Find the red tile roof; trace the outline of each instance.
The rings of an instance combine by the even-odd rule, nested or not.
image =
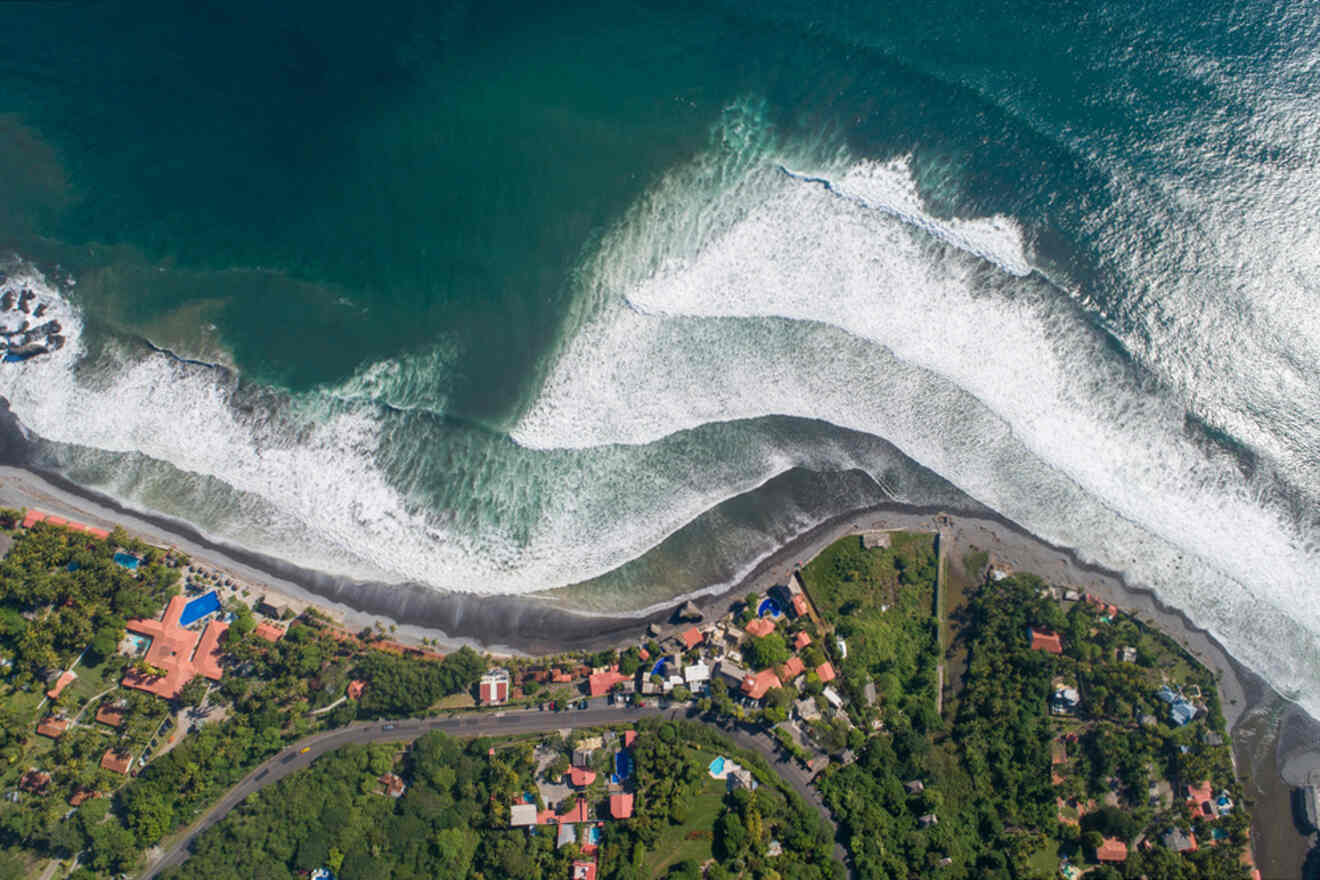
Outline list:
[[[1193,812],[1199,812],[1204,818],[1215,818],[1215,814],[1211,806],[1213,796],[1213,792],[1210,781],[1206,780],[1198,786],[1186,786],[1188,794],[1187,802],[1192,806]]]
[[[27,772],[20,778],[19,785],[20,789],[38,795],[44,795],[51,780],[50,773],[33,769]]]
[[[596,863],[593,861],[589,862],[580,860],[572,862],[572,871],[571,880],[596,880]]]
[[[67,670],[62,673],[54,685],[47,692],[47,696],[51,699],[57,699],[65,688],[77,678],[77,674],[71,670]]]
[[[611,816],[616,819],[626,819],[632,817],[634,797],[632,794],[613,794],[609,799],[609,807]]]
[[[66,518],[57,516],[50,516],[48,515],[45,521],[49,525],[62,527],[67,525],[68,521]]]
[[[593,771],[584,768],[572,767],[569,772],[570,784],[576,787],[584,787],[592,784],[596,779],[597,774]]]
[[[1048,630],[1029,628],[1028,631],[1031,642],[1031,650],[1042,650],[1057,655],[1063,652],[1060,636]]]
[[[779,667],[778,673],[781,680],[785,682],[790,682],[805,672],[805,665],[800,657],[794,656]]]
[[[578,799],[572,808],[567,813],[559,815],[558,820],[561,824],[566,823],[578,823],[590,821],[587,803],[584,799]]]
[[[830,663],[827,661],[817,667],[815,671],[820,680],[827,683],[836,679],[836,672]]]
[[[277,626],[263,621],[256,626],[254,632],[257,636],[269,642],[273,643],[279,640],[285,634],[285,630]]]
[[[348,698],[356,700],[360,700],[365,690],[367,683],[362,680],[352,680],[348,685],[346,691]]]
[[[79,787],[68,800],[69,804],[74,807],[78,807],[87,800],[100,797],[100,793],[91,789]]]
[[[631,747],[635,740],[637,735],[634,730],[628,730],[623,733],[623,742],[625,748]]]
[[[45,520],[47,515],[43,512],[35,510],[29,510],[26,514],[21,526],[25,528],[30,528],[37,523]]]
[[[111,704],[103,704],[98,710],[95,716],[95,721],[114,727],[118,727],[123,724],[125,717],[125,712],[123,708],[117,707]]]
[[[132,762],[131,755],[117,753],[112,749],[107,749],[100,762],[101,767],[109,771],[127,775]]]
[[[680,637],[686,648],[690,650],[701,644],[704,639],[703,635],[696,627],[692,627],[682,633]]]
[[[758,618],[748,623],[744,630],[752,636],[760,638],[767,635],[775,630],[775,625],[773,621],[765,618]]]
[[[601,696],[607,694],[616,684],[626,681],[629,677],[619,672],[617,664],[604,672],[591,674],[588,679],[588,685],[591,696]]]
[[[742,692],[751,699],[761,699],[770,689],[781,687],[781,682],[772,670],[767,669],[753,675],[748,675],[743,681],[741,687]]]
[[[791,604],[795,616],[802,616],[808,614],[808,606],[805,598],[800,592],[792,595]]]
[[[67,729],[70,722],[66,719],[58,719],[47,717],[40,722],[35,731],[40,735],[55,739],[59,738]]]
[[[209,622],[199,638],[197,633],[179,626],[179,619],[188,600],[179,594],[171,598],[160,620],[135,619],[127,622],[126,629],[152,638],[145,657],[147,663],[166,672],[163,676],[143,675],[132,669],[123,678],[122,684],[169,699],[176,697],[184,685],[198,674],[213,680],[222,678],[220,640],[229,625],[214,619]]]
[[[645,661],[650,659],[650,654],[648,650],[644,647],[639,649],[639,656],[641,660]]]
[[[1096,854],[1098,860],[1108,862],[1123,862],[1127,857],[1128,852],[1126,843],[1116,838],[1104,838],[1101,846],[1097,849]]]
[[[809,644],[810,644],[812,640],[810,635],[804,631],[799,631],[794,638],[794,649],[799,651]]]

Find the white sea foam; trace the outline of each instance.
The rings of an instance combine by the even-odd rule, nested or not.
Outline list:
[[[643,444],[705,422],[779,413],[819,419],[884,437],[976,497],[1042,535],[1151,585],[1168,601],[1220,636],[1233,652],[1316,711],[1320,690],[1298,658],[1320,659],[1320,609],[1295,601],[1315,588],[1316,538],[1265,502],[1228,456],[1209,456],[1184,435],[1182,404],[1140,383],[1068,301],[1028,274],[1021,235],[1010,222],[938,221],[913,204],[912,183],[895,181],[902,164],[858,163],[840,172],[776,175],[774,156],[730,179],[717,156],[672,175],[607,244],[599,277],[615,287],[596,295],[605,304],[563,351],[539,399],[513,435],[533,447],[577,448],[622,443]]]

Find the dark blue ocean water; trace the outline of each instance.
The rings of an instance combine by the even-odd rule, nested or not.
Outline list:
[[[70,331],[65,350],[0,370],[0,392],[39,442],[43,464],[140,506],[188,519],[212,535],[334,572],[478,592],[524,592],[590,581],[571,595],[593,609],[632,609],[728,581],[776,544],[833,514],[884,499],[943,506],[980,502],[1157,590],[1286,691],[1320,702],[1320,686],[1295,658],[1320,659],[1318,585],[1320,470],[1319,15],[1309,4],[764,4],[201,4],[96,3],[0,5],[0,242],[9,275],[50,299]]]

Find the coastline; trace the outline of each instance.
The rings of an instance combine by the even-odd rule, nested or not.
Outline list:
[[[534,597],[446,594],[409,584],[364,583],[327,575],[212,540],[188,524],[158,515],[130,510],[113,499],[50,474],[8,463],[0,466],[0,506],[37,508],[108,528],[118,525],[152,543],[175,547],[209,567],[231,575],[278,601],[317,606],[354,632],[380,622],[398,627],[391,637],[410,644],[433,638],[444,649],[466,644],[497,655],[550,654],[571,650],[593,650],[635,643],[648,623],[667,631],[677,627],[672,612],[689,599],[707,616],[717,616],[748,591],[765,592],[838,538],[867,529],[908,529],[940,532],[955,559],[978,550],[989,551],[999,562],[1099,596],[1171,636],[1218,676],[1223,714],[1233,737],[1235,763],[1265,807],[1252,834],[1258,864],[1266,877],[1298,877],[1311,842],[1299,827],[1287,828],[1298,767],[1320,766],[1320,723],[1273,690],[1265,681],[1230,656],[1217,639],[1178,610],[1162,604],[1151,589],[1132,586],[1120,574],[1083,561],[1074,551],[1049,544],[1006,518],[982,508],[969,512],[895,504],[872,507],[835,517],[786,542],[731,584],[673,598],[663,606],[628,615],[596,615],[568,610]],[[12,449],[0,449],[0,457],[13,462]]]

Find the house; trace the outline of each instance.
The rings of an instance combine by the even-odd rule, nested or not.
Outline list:
[[[77,674],[70,669],[61,673],[53,686],[46,693],[49,698],[53,700],[58,699],[60,695],[67,686],[77,679]]]
[[[572,873],[571,880],[596,880],[596,863],[578,860],[572,863]]]
[[[623,732],[623,742],[624,748],[630,748],[636,740],[637,734],[635,730],[628,730]]]
[[[685,667],[683,678],[689,688],[702,686],[709,682],[711,675],[711,670],[705,663],[700,662]]]
[[[53,739],[57,739],[64,734],[69,725],[68,719],[58,719],[51,717],[47,717],[40,722],[36,729],[37,734]]]
[[[755,674],[748,674],[741,683],[741,691],[749,698],[755,700],[761,700],[770,689],[781,687],[782,683],[772,670],[767,669]]]
[[[1110,837],[1104,837],[1101,846],[1096,849],[1096,859],[1102,862],[1120,863],[1126,860],[1128,853],[1127,845],[1124,841]]]
[[[767,847],[766,852],[767,857],[777,857],[783,854],[783,848],[781,842],[776,839],[775,840],[771,840]]]
[[[45,795],[51,780],[50,773],[34,769],[32,769],[23,774],[19,781],[19,789],[34,795],[41,796]]]
[[[806,631],[800,631],[794,635],[793,644],[794,651],[800,651],[812,642],[811,636]]]
[[[873,681],[867,681],[863,687],[862,692],[863,699],[868,707],[874,706],[877,700],[877,689]]]
[[[67,801],[71,806],[76,808],[86,801],[100,796],[100,792],[84,787],[78,787]]]
[[[1054,714],[1066,715],[1074,713],[1080,704],[1080,694],[1075,688],[1068,686],[1058,686],[1050,697],[1050,711]]]
[[[606,695],[616,686],[628,680],[629,676],[622,674],[616,664],[605,670],[594,672],[588,676],[588,684],[589,692],[592,697],[597,697]]]
[[[114,749],[107,749],[100,762],[100,766],[106,770],[124,775],[127,775],[134,759],[129,755],[116,752]]]
[[[254,634],[258,637],[268,642],[272,643],[276,642],[285,635],[285,630],[278,626],[264,621],[257,624],[254,630]]]
[[[512,806],[510,812],[510,827],[517,827],[532,826],[537,824],[538,814],[537,808],[535,804],[521,803]]]
[[[747,670],[727,658],[720,661],[715,671],[732,687],[741,687],[743,681],[747,678],[749,674]]]
[[[582,767],[572,766],[568,773],[570,785],[579,788],[583,788],[594,783],[597,777],[595,772]]]
[[[267,617],[282,619],[289,609],[287,605],[270,603],[264,596],[255,604],[254,609],[257,613]]]
[[[1161,837],[1161,841],[1166,848],[1178,853],[1195,852],[1198,848],[1194,834],[1178,828],[1170,828]]]
[[[360,701],[364,693],[367,682],[360,680],[351,680],[347,687],[346,693],[348,698]]]
[[[561,848],[567,845],[577,843],[577,834],[576,825],[568,823],[563,823],[559,825],[556,840],[556,844],[557,848]]]
[[[560,815],[557,820],[562,824],[565,823],[581,823],[590,821],[589,811],[586,801],[579,798],[568,812]]]
[[[680,639],[685,650],[693,650],[703,642],[704,638],[703,634],[695,627],[691,627],[681,634]]]
[[[572,752],[572,765],[577,766],[588,766],[595,751],[603,747],[603,739],[599,736],[581,738]]]
[[[617,819],[627,819],[631,817],[633,812],[634,798],[633,794],[625,794],[621,793],[612,795],[609,799],[609,808],[612,818]]]
[[[120,727],[124,723],[125,717],[125,708],[114,704],[104,703],[97,711],[95,715],[95,721],[116,728]]]
[[[508,702],[510,690],[510,676],[507,669],[497,667],[489,670],[481,676],[479,687],[479,702],[485,705],[501,705]]]
[[[1117,651],[1119,661],[1125,663],[1135,663],[1137,659],[1137,649],[1133,646],[1125,646]]]
[[[1063,593],[1063,598],[1065,601],[1076,602],[1081,600],[1082,596],[1080,592],[1074,589],[1065,589]]]
[[[847,642],[841,637],[836,637],[835,642],[837,651],[841,659],[847,659],[848,653]]]
[[[1188,794],[1187,802],[1191,807],[1194,815],[1198,813],[1208,819],[1216,819],[1218,814],[1213,799],[1213,791],[1210,783],[1207,779],[1196,786],[1187,785],[1186,789]]]
[[[748,623],[745,628],[747,633],[752,636],[759,638],[764,637],[775,630],[775,622],[766,618],[757,618]]]
[[[387,773],[380,776],[379,779],[383,786],[383,794],[395,798],[401,797],[406,789],[406,785],[400,776],[393,773]]]
[[[737,766],[728,773],[727,782],[730,790],[745,789],[753,792],[760,786],[752,775],[750,771],[740,766]]]
[[[808,605],[805,597],[801,592],[792,594],[790,601],[790,607],[795,618],[808,615]]]
[[[799,656],[792,656],[783,664],[778,669],[778,674],[780,679],[785,682],[791,682],[805,672],[805,665]]]
[[[1063,652],[1060,636],[1052,631],[1028,627],[1028,636],[1032,650],[1040,650],[1060,656]]]
[[[845,749],[839,756],[840,763],[845,766],[852,764],[856,761],[856,754],[850,749]]]
[[[1197,711],[1196,707],[1180,697],[1170,704],[1170,715],[1173,722],[1178,726],[1182,726],[1188,723],[1196,717]]]
[[[906,792],[910,795],[922,793],[925,789],[924,783],[920,780],[911,780],[903,784]]]
[[[798,700],[794,704],[794,709],[799,718],[807,722],[818,720],[821,716],[814,698],[808,696]]]
[[[822,683],[827,683],[833,681],[837,677],[833,665],[826,661],[818,666],[815,671],[818,677]]]
[[[842,696],[831,686],[827,686],[822,690],[822,694],[829,703],[836,709],[842,709],[844,704]]]
[[[938,824],[938,817],[933,813],[920,816],[918,820],[920,828],[928,828],[934,825]]]

